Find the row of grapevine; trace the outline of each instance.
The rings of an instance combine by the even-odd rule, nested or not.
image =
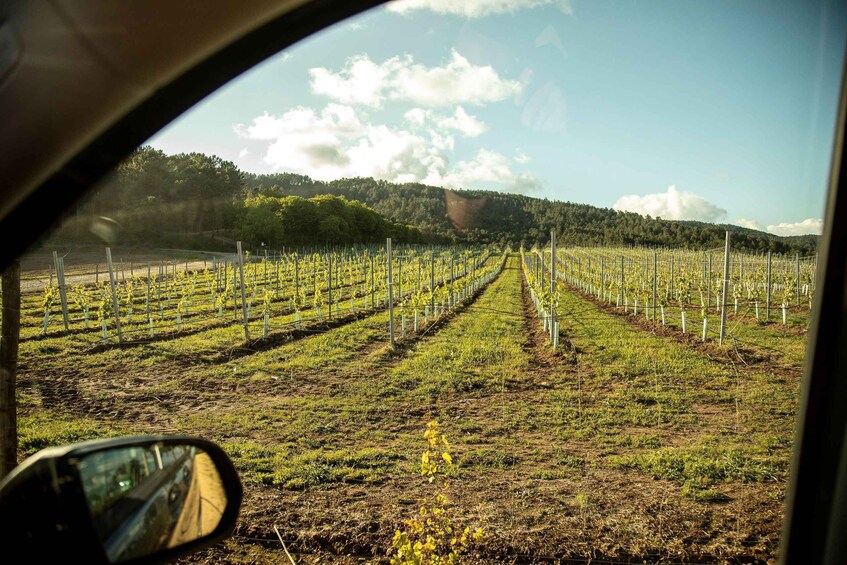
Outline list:
[[[443,283],[416,291],[399,303],[399,319],[402,338],[407,336],[406,324],[410,316],[414,322],[414,332],[418,333],[420,329],[419,320],[425,327],[430,316],[436,319],[469,300],[480,290],[500,274],[505,264],[510,249],[506,248],[499,256],[490,250],[484,254],[482,260],[471,262],[471,268],[464,270],[454,278],[446,279]],[[390,338],[393,345],[395,320],[396,315],[392,315],[389,327]]]
[[[697,329],[705,342],[709,332],[708,313],[721,313],[722,304],[730,317],[755,319],[758,324],[779,319],[782,324],[805,325],[812,307],[817,272],[816,257],[784,256],[732,252],[728,255],[726,293],[724,297],[724,250],[701,251],[654,249],[569,247],[555,250],[554,264],[550,248],[522,251],[524,269],[540,314],[554,320],[555,304],[560,286],[567,285],[577,288],[599,300],[633,315],[641,315],[663,325],[678,321],[683,333],[689,333],[691,313],[699,314],[703,326]],[[556,284],[550,282],[555,270]]]
[[[557,251],[557,270],[567,283],[618,307],[637,312],[639,307],[649,310],[651,317],[658,318],[666,307],[673,306],[683,311],[698,309],[719,311],[725,301],[733,314],[752,313],[759,320],[769,320],[775,307],[780,310],[785,324],[788,312],[807,313],[811,310],[815,288],[816,257],[756,255],[734,252],[730,254],[727,297],[722,300],[723,270],[723,253],[676,250],[570,248]],[[549,250],[544,255],[549,262]]]
[[[285,323],[299,328],[303,316],[322,321],[361,310],[386,307],[387,301],[387,262],[384,248],[375,247],[333,251],[322,253],[281,253],[257,258],[247,253],[239,261],[237,256],[214,261],[211,266],[193,271],[169,269],[169,262],[143,269],[116,283],[114,297],[106,279],[65,288],[72,331],[97,330],[105,341],[113,340],[118,322],[123,326],[123,334],[130,340],[134,334],[149,337],[165,332],[181,332],[191,328],[242,321],[263,320],[262,334],[266,336],[275,319],[293,315]],[[479,269],[489,257],[490,250],[479,247],[400,246],[392,261],[394,296],[399,299],[400,311],[413,317],[428,315],[445,296],[447,302],[463,278]],[[37,308],[42,312],[40,334],[48,333],[51,318],[61,314],[58,297],[62,288],[48,283]]]
[[[536,260],[536,256],[528,256],[523,248],[520,250],[523,275],[529,289],[531,298],[533,302],[544,332],[549,335],[553,349],[557,351],[559,344],[559,325],[556,319],[556,310],[561,290],[558,285],[545,285],[539,267],[541,262]]]

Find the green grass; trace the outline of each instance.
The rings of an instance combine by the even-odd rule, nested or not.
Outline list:
[[[442,398],[470,393],[488,394],[508,388],[524,380],[529,367],[529,357],[520,345],[527,339],[522,325],[522,310],[518,261],[512,257],[499,279],[462,315],[432,338],[417,348],[405,360],[390,370],[383,397],[401,396],[436,404]]]
[[[225,449],[241,472],[242,479],[247,482],[278,486],[288,489],[302,489],[335,482],[348,483],[376,483],[385,480],[390,472],[394,471],[401,456],[390,451],[373,448],[354,450],[310,450],[296,453],[293,446],[264,446],[254,442],[225,443]]]
[[[19,417],[18,422],[19,438],[19,456],[24,457],[31,455],[44,448],[60,445],[70,444],[88,440],[124,435],[128,433],[125,429],[118,425],[104,423],[96,420],[69,416],[59,413],[42,409],[32,414]]]
[[[770,356],[781,363],[801,367],[804,360],[807,340],[804,330],[808,327],[810,315],[808,311],[789,313],[787,326],[782,324],[781,311],[773,308],[769,323],[764,322],[764,305],[760,305],[760,321],[756,320],[752,307],[740,307],[736,316],[731,307],[728,311],[727,324],[727,343],[734,344],[742,348],[752,348]],[[686,311],[687,319],[686,330],[694,339],[702,340],[702,313],[700,308],[691,308]],[[718,341],[721,315],[712,308],[707,312],[707,340],[714,343]],[[680,307],[668,304],[665,308],[666,325],[681,332],[682,328]],[[641,309],[638,317],[644,317]],[[657,324],[661,319],[657,313]]]
[[[739,418],[753,410],[781,416],[768,423],[779,427],[779,433],[790,435],[799,387],[798,382],[771,375],[767,366],[734,367],[728,357],[720,362],[669,337],[654,335],[630,324],[626,319],[604,312],[597,306],[571,292],[566,292],[560,299],[559,315],[562,329],[576,349],[579,362],[591,380],[583,394],[572,389],[560,394],[562,405],[560,419],[563,423],[577,419],[581,425],[597,432],[615,427],[677,428],[694,430],[705,422],[700,409],[710,405],[710,412],[726,413],[725,426],[734,428],[737,404]],[[579,415],[575,405],[581,398],[583,405]]]
[[[288,523],[295,550],[331,563],[340,554],[384,555],[395,527],[413,511],[427,484],[418,473],[425,424],[435,418],[450,440],[457,473],[451,476],[451,495],[460,511],[487,524],[486,559],[505,562],[519,539],[521,554],[587,557],[593,548],[612,540],[622,555],[682,560],[693,555],[730,559],[740,555],[765,560],[775,557],[778,533],[766,517],[780,511],[793,438],[793,422],[799,383],[790,373],[762,362],[734,367],[722,358],[687,347],[674,338],[653,335],[569,292],[559,300],[563,351],[556,355],[528,324],[539,323],[524,316],[519,258],[512,256],[501,275],[466,308],[423,336],[390,348],[384,311],[258,352],[238,349],[244,334],[237,325],[119,349],[89,352],[90,344],[75,334],[22,343],[21,400],[22,449],[26,455],[46,446],[112,435],[161,431],[199,435],[219,442],[233,460],[247,488],[244,529],[252,537],[275,540],[271,525]],[[209,560],[260,561],[266,556],[261,546],[240,538],[209,555]],[[709,542],[689,534],[691,523],[709,534]],[[749,506],[764,510],[762,515],[749,515]],[[720,503],[722,512],[711,513],[708,506]],[[749,529],[734,522],[742,514]]]
[[[658,478],[684,482],[692,481],[709,485],[722,482],[770,482],[786,478],[787,466],[784,461],[774,460],[774,458],[757,456],[737,446],[715,445],[699,445],[662,448],[632,455],[608,457],[608,462],[611,466],[630,469],[637,469]]]

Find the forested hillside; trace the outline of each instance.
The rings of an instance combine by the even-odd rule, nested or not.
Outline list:
[[[106,216],[118,222],[124,240],[165,241],[171,244],[203,244],[203,237],[237,237],[254,244],[265,241],[273,245],[375,240],[388,234],[404,241],[457,241],[529,244],[545,241],[551,229],[555,229],[562,245],[631,245],[711,248],[723,245],[725,229],[733,232],[733,247],[759,251],[811,253],[816,249],[817,236],[782,237],[737,226],[663,220],[589,205],[535,198],[523,195],[472,190],[451,190],[414,183],[396,184],[370,178],[353,178],[324,182],[291,173],[260,175],[242,172],[231,162],[197,153],[169,156],[147,146],[136,151],[106,180],[78,210],[76,221],[69,222],[58,236],[64,238],[89,238],[85,225],[93,217]],[[304,215],[290,210],[296,201],[287,200],[282,213],[279,202],[256,197],[281,198],[294,195],[305,199],[330,194],[363,204],[303,206],[322,217]],[[383,224],[365,212],[367,206],[390,221]],[[268,206],[279,208],[268,215]]]
[[[534,243],[546,240],[551,229],[556,229],[562,244],[597,245],[634,245],[709,248],[723,245],[726,230],[733,232],[733,246],[750,250],[795,251],[810,252],[816,248],[817,236],[782,237],[737,226],[663,220],[588,205],[534,198],[517,194],[470,190],[455,191],[413,183],[400,185],[370,178],[357,178],[323,182],[300,175],[282,173],[271,175],[245,175],[245,183],[251,193],[274,195],[297,195],[305,197],[320,194],[333,194],[360,201],[393,220],[416,225],[426,234],[478,242]]]

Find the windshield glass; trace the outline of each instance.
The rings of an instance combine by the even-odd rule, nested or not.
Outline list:
[[[407,0],[380,7],[329,28],[284,51],[219,90],[136,150],[23,259],[19,395],[21,456],[50,445],[110,435],[177,433],[218,441],[232,458],[246,489],[235,538],[205,554],[214,562],[279,562],[278,539],[298,562],[487,563],[552,561],[775,561],[778,550],[807,336],[816,288],[818,251],[844,55],[847,8],[838,2],[585,2],[562,0]],[[124,468],[97,490],[103,506],[137,483]]]

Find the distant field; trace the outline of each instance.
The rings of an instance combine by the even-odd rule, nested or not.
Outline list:
[[[277,285],[260,263],[250,267],[258,282],[249,329],[254,341],[246,345],[238,305],[219,282],[234,276],[199,272],[185,277],[169,299],[149,300],[145,279],[121,298],[135,309],[127,344],[117,348],[112,327],[105,345],[93,306],[87,331],[78,306],[72,306],[72,327],[64,331],[54,302],[46,336],[40,291],[24,298],[19,396],[22,457],[50,445],[103,436],[142,433],[185,433],[219,441],[232,457],[246,487],[237,534],[224,545],[194,556],[191,561],[217,563],[283,562],[275,525],[298,563],[387,562],[395,529],[417,512],[418,501],[432,490],[418,472],[426,423],[436,418],[451,444],[457,471],[449,489],[457,512],[466,523],[484,526],[486,536],[467,561],[484,563],[547,562],[571,559],[609,561],[767,561],[776,559],[805,346],[808,313],[795,306],[785,325],[775,316],[767,324],[743,308],[731,319],[731,337],[723,347],[691,330],[682,334],[679,315],[669,301],[665,326],[617,306],[611,295],[594,292],[575,278],[563,278],[554,307],[560,324],[559,351],[553,351],[540,323],[529,291],[537,271],[519,253],[510,253],[501,272],[499,251],[475,249],[436,251],[406,249],[404,304],[395,311],[398,343],[390,346],[384,296],[366,254],[342,258],[335,307],[324,301],[321,257],[302,267],[314,275],[297,312],[289,288],[295,275],[290,263],[279,267]],[[429,296],[424,290],[431,275],[436,282],[454,277],[462,296],[453,307],[431,311],[431,302],[451,302],[445,295]],[[192,300],[177,332],[174,319],[185,295]],[[224,315],[219,319],[214,300],[226,293]],[[268,290],[268,317],[262,318],[262,289]],[[151,337],[147,311],[157,324]],[[708,325],[718,323],[713,310]]]
[[[115,270],[118,277],[146,274],[148,263],[155,268],[160,264],[167,263],[179,270],[198,270],[212,264],[215,258],[228,257],[232,255],[226,253],[171,250],[151,250],[132,248],[116,248],[112,250]],[[64,257],[67,285],[91,284],[98,280],[108,280],[106,258],[103,246],[77,247],[55,249],[59,257]],[[44,248],[28,252],[21,259],[22,292],[39,292],[50,282],[56,283],[56,272],[52,248]]]

